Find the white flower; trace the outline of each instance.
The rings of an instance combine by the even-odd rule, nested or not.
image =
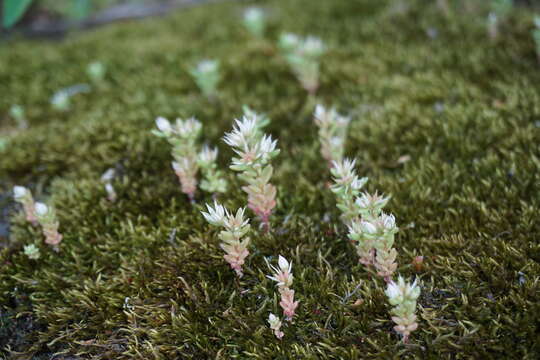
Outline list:
[[[224,220],[223,223],[226,228],[233,231],[238,230],[242,227],[246,226],[249,222],[249,219],[244,220],[244,218],[245,208],[239,208],[235,216],[229,215],[227,212],[227,216]]]
[[[314,115],[314,117],[318,120],[322,122],[328,118],[326,115],[326,108],[321,104],[317,104],[315,108]]]
[[[272,313],[270,313],[269,316],[268,322],[272,330],[279,330],[281,326],[281,322],[277,316],[276,316]]]
[[[246,21],[253,22],[260,22],[263,20],[264,16],[264,12],[260,8],[256,7],[250,7],[245,10],[244,14],[244,18]]]
[[[264,135],[262,139],[260,141],[257,146],[257,155],[263,158],[263,160],[267,160],[268,159],[268,155],[274,151],[275,151],[277,143],[277,140],[272,140],[271,136],[268,135]]]
[[[24,248],[24,254],[29,258],[33,260],[36,260],[40,258],[40,249],[33,244],[29,244],[31,245],[25,245]]]
[[[176,120],[175,129],[180,136],[187,137],[192,137],[199,133],[202,128],[202,124],[198,120],[193,117],[190,118],[183,121],[182,119],[178,118]]]
[[[109,168],[106,172],[105,171],[101,177],[101,181],[107,183],[112,181],[115,176],[115,169],[113,168]]]
[[[281,34],[279,39],[279,43],[281,47],[287,50],[291,50],[295,48],[299,44],[300,40],[298,36],[296,34],[288,33],[283,33],[285,34]]]
[[[283,256],[279,255],[278,260],[278,264],[282,272],[288,272],[290,273],[292,269],[292,263],[289,263]]]
[[[214,204],[214,208],[207,204],[206,205],[209,212],[201,212],[205,219],[211,224],[217,226],[224,226],[225,224],[226,217],[229,217],[228,211],[221,205],[215,201]]]
[[[111,200],[113,202],[116,196],[116,194],[113,185],[110,183],[106,183],[105,185],[105,189]]]
[[[28,191],[29,190],[22,186],[14,186],[13,190],[14,198],[17,200],[19,200],[26,196]]]
[[[333,166],[332,170],[331,170],[334,176],[338,178],[348,178],[354,175],[354,169],[356,162],[355,158],[354,160],[353,160],[346,158],[339,162],[335,161],[332,162]]]
[[[380,219],[384,228],[387,230],[391,230],[395,228],[395,218],[392,214],[388,214],[382,213],[380,217]]]
[[[369,208],[371,204],[371,201],[372,199],[368,193],[365,192],[361,194],[361,196],[356,198],[355,202],[360,208],[365,209]]]
[[[207,73],[216,71],[220,63],[216,60],[212,60],[207,59],[200,61],[197,65],[197,71],[198,71],[202,73]]]
[[[218,152],[218,151],[217,147],[213,149],[206,145],[205,145],[202,150],[199,154],[199,159],[202,163],[207,164],[209,164],[215,162],[217,158]]]
[[[257,137],[257,133],[258,129],[257,124],[257,116],[243,116],[241,120],[236,119],[234,127],[232,132],[225,134],[224,140],[229,146],[241,148],[246,148],[250,143],[252,144]]]
[[[304,41],[302,45],[302,49],[301,50],[305,53],[310,56],[317,56],[321,54],[325,49],[324,44],[321,39],[313,36],[308,36]]]
[[[36,214],[40,216],[44,216],[47,214],[49,210],[48,206],[43,203],[39,202],[36,202],[35,207]]]
[[[375,234],[377,231],[377,229],[375,225],[374,225],[370,222],[366,221],[362,221],[360,225],[362,232],[369,234]]]
[[[353,190],[357,191],[361,189],[366,183],[368,180],[368,178],[367,177],[361,178],[354,176],[352,181],[350,185]]]
[[[393,281],[392,280],[389,284],[388,282],[387,288],[385,291],[386,294],[388,298],[393,299],[395,299],[402,295],[400,286]],[[402,280],[401,276],[400,275],[399,279]]]
[[[155,120],[157,128],[162,132],[166,134],[168,134],[172,131],[172,127],[171,124],[166,118],[162,117],[159,117]]]
[[[183,158],[178,162],[174,162],[176,161],[171,162],[173,170],[178,174],[186,174],[190,172],[193,168],[193,165],[189,158]]]

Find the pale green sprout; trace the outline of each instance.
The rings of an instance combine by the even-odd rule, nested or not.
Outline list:
[[[36,225],[38,221],[35,210],[35,203],[32,194],[30,190],[22,186],[14,186],[13,191],[14,200],[18,203],[22,205],[26,216],[26,220],[34,225]]]
[[[488,15],[487,23],[488,27],[488,33],[491,39],[494,40],[498,38],[499,34],[499,30],[500,22],[506,18],[511,12],[513,8],[513,0],[491,0],[490,7],[490,11]]]
[[[537,57],[539,62],[540,62],[540,16],[536,15],[534,18],[534,23],[535,27],[532,31],[532,36],[534,40],[536,48]]]
[[[152,130],[152,134],[166,139],[172,147],[172,155],[174,160],[172,166],[181,183],[182,191],[188,196],[191,201],[194,201],[195,194],[197,186],[197,175],[199,168],[199,157],[196,144],[202,129],[202,124],[193,117],[185,120],[178,118],[173,126],[166,118],[158,117],[156,121],[157,130]]]
[[[315,94],[319,84],[320,62],[320,57],[325,53],[326,48],[321,39],[313,36],[309,36],[301,38],[294,34],[286,33],[280,36],[278,44],[287,62],[303,87],[311,94]]]
[[[53,107],[57,110],[64,111],[68,111],[71,106],[70,95],[63,91],[58,91],[60,92],[55,93],[51,99],[50,102]]]
[[[58,232],[59,224],[54,208],[51,207],[39,202],[35,203],[35,213],[39,224],[41,225],[43,233],[45,236],[45,243],[52,246],[53,250],[59,252],[59,245],[62,240],[63,236]]]
[[[96,61],[89,64],[88,65],[86,71],[91,80],[95,82],[99,82],[103,81],[104,78],[106,73],[106,68],[105,66],[102,62]]]
[[[314,121],[318,128],[319,141],[321,146],[321,153],[328,163],[331,166],[334,161],[338,162],[342,160],[345,147],[348,126],[350,121],[350,118],[342,116],[333,108],[327,109],[322,105],[318,104],[315,109],[314,116]]]
[[[261,8],[255,7],[249,7],[244,11],[243,18],[243,23],[246,28],[254,37],[263,38],[266,25],[265,21],[266,17],[264,12]]]
[[[218,168],[217,164],[218,148],[211,148],[205,145],[198,155],[198,164],[201,170],[203,177],[200,185],[201,189],[210,193],[224,193],[227,189],[227,181],[223,177],[222,172]]]
[[[24,246],[24,253],[29,259],[33,260],[37,260],[39,259],[41,254],[39,249],[36,245],[32,244]]]
[[[67,111],[71,106],[71,97],[77,94],[82,93],[86,93],[90,92],[91,88],[88,84],[77,84],[72,86],[58,90],[51,98],[50,102],[53,107],[57,110],[63,111]]]
[[[269,314],[268,322],[271,330],[273,331],[276,338],[281,339],[284,335],[284,333],[279,329],[281,329],[282,323],[280,319],[272,313]]]
[[[203,94],[211,99],[217,95],[217,86],[221,78],[220,71],[220,62],[217,60],[206,59],[199,62],[196,66],[191,68],[189,71],[198,86]]]
[[[18,127],[21,128],[26,128],[27,126],[27,122],[25,112],[23,107],[19,105],[15,104],[10,107],[9,113],[12,118],[16,121]]]
[[[406,282],[400,275],[397,283],[392,281],[388,284],[385,292],[388,298],[389,303],[393,306],[391,313],[393,314],[392,319],[395,324],[394,330],[403,336],[404,343],[407,343],[411,332],[417,329],[418,325],[416,321],[415,311],[416,311],[417,300],[420,294],[420,288],[417,284],[416,280],[412,283]]]

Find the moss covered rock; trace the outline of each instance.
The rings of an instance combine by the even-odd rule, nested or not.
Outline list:
[[[533,24],[527,9],[514,10],[496,43],[487,41],[483,9],[461,10],[446,18],[432,3],[370,0],[276,1],[263,2],[272,18],[265,42],[251,38],[238,21],[245,3],[225,2],[182,11],[163,18],[109,26],[89,33],[75,34],[60,42],[10,41],[0,49],[0,108],[7,111],[13,103],[25,107],[29,128],[12,134],[0,154],[2,203],[10,220],[10,233],[0,256],[0,345],[10,358],[54,358],[151,359],[257,358],[261,359],[448,358],[537,358],[540,353],[539,329],[540,223],[537,219],[540,205],[540,75],[530,31]],[[220,144],[220,167],[226,168],[233,153],[219,140],[241,114],[244,103],[272,118],[267,131],[279,140],[280,154],[275,163],[273,182],[278,188],[278,204],[272,217],[272,233],[252,231],[252,249],[240,281],[223,260],[216,233],[199,214],[203,204],[213,198],[200,192],[195,205],[187,201],[170,166],[170,146],[150,133],[157,115],[170,118],[195,116],[203,123],[205,141]],[[335,106],[353,117],[345,155],[356,158],[360,175],[370,177],[367,189],[393,195],[387,209],[396,215],[400,231],[396,240],[400,275],[420,278],[419,327],[411,336],[410,344],[402,344],[393,329],[382,281],[365,272],[347,238],[327,184],[331,176],[318,150],[317,133],[311,114],[316,101]],[[315,99],[304,92],[274,45],[281,31],[318,35],[330,47],[322,61],[320,86]],[[278,300],[264,258],[275,262],[279,253],[294,262],[296,297],[301,301],[293,324],[284,326],[285,338],[277,340],[267,326],[268,312],[278,312]],[[55,205],[63,238],[59,254],[47,247],[39,230],[26,223],[8,194],[14,184],[29,186],[37,199]],[[220,58],[223,75],[217,100],[203,97],[187,71],[202,58]],[[89,92],[73,96],[69,111],[54,110],[49,98],[60,89],[90,81],[84,69],[96,59],[107,66],[106,78]],[[233,171],[226,171],[231,190],[219,198],[230,208],[244,207],[246,198]],[[114,183],[118,199],[109,203],[100,176],[111,166],[119,174]],[[41,250],[41,258],[33,261],[24,255],[23,246],[35,243]],[[421,269],[410,265],[416,255],[426,257]],[[3,129],[15,127],[8,115],[2,115]]]

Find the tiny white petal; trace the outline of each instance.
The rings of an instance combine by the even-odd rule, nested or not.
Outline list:
[[[160,131],[165,132],[170,132],[172,129],[171,123],[165,118],[163,117],[159,117],[155,120],[156,124],[156,125]]]
[[[41,216],[46,215],[49,210],[47,205],[43,204],[44,203],[37,202],[35,205],[35,210],[37,214]]]
[[[13,190],[14,196],[14,197],[18,199],[18,198],[22,198],[22,197],[26,196],[28,190],[25,187],[21,186],[14,186]]]

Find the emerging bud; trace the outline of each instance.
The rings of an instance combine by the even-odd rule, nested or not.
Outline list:
[[[59,223],[56,217],[56,214],[53,208],[39,202],[35,203],[35,212],[39,223],[42,227],[43,233],[45,237],[45,243],[52,246],[55,251],[59,252],[59,245],[62,240],[63,236],[58,232]]]
[[[26,220],[34,225],[38,224],[37,223],[37,218],[35,212],[35,207],[34,200],[30,191],[26,188],[22,186],[14,186],[13,190],[14,200],[22,205],[26,216]]]
[[[281,339],[284,335],[284,334],[280,329],[282,324],[278,317],[277,317],[272,313],[270,313],[269,316],[268,322],[270,326],[270,327],[273,331],[275,336],[279,339]]]
[[[40,257],[40,251],[38,247],[33,244],[28,245],[24,246],[24,254],[30,259],[34,260],[38,260]]]

